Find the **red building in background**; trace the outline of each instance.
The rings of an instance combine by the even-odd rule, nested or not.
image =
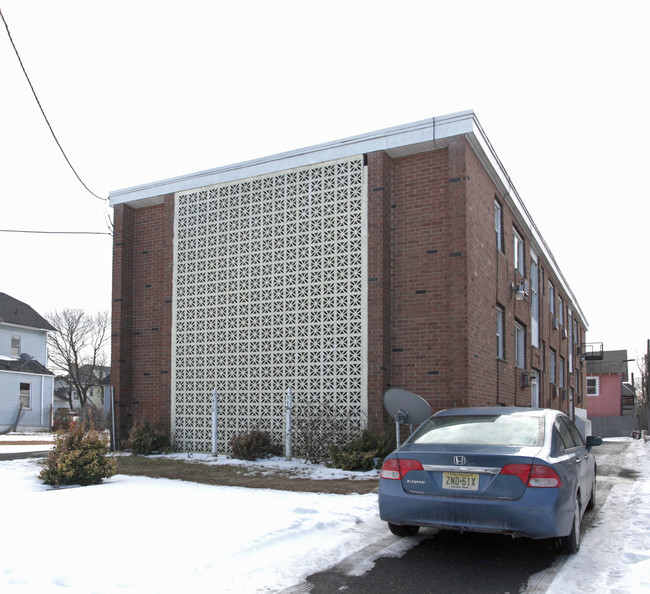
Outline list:
[[[602,359],[591,360],[587,361],[587,376],[586,407],[589,418],[602,417],[614,417],[634,414],[634,393],[628,382],[628,359],[626,350],[602,351]]]

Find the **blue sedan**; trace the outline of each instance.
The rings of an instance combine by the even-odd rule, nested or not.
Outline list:
[[[591,448],[602,443],[602,438],[590,436],[585,441],[571,419],[560,411],[545,409],[490,407],[448,409],[435,414],[422,424],[404,444],[385,459],[380,475],[379,510],[381,519],[387,522],[392,533],[401,536],[414,536],[421,526],[456,530],[504,534],[535,539],[556,538],[567,553],[576,553],[580,546],[580,524],[584,512],[594,507],[596,491],[596,463]]]

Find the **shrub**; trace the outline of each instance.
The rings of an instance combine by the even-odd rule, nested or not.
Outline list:
[[[61,431],[56,434],[54,447],[49,453],[38,476],[45,484],[54,485],[89,485],[101,483],[102,479],[111,477],[116,473],[117,467],[116,460],[106,455],[109,450],[109,438],[95,430],[86,431],[82,424],[73,423],[67,432]]]
[[[392,443],[387,434],[376,434],[367,429],[357,438],[342,446],[332,445],[330,449],[331,466],[345,470],[370,470],[375,467],[376,458],[382,459],[391,452],[393,448]]]
[[[153,425],[146,421],[142,421],[133,425],[129,433],[129,436],[126,442],[126,448],[132,450],[135,454],[142,455],[148,455],[167,452],[171,451],[170,441],[170,437],[167,431],[160,425]]]
[[[79,421],[79,411],[66,408],[60,408],[54,411],[53,420],[53,429],[55,432],[64,431],[68,431],[73,423]]]
[[[100,431],[105,430],[110,430],[111,424],[109,415],[104,413],[102,409],[89,403],[80,409],[80,420],[85,426],[89,430],[94,428]]]
[[[330,447],[340,442],[341,436],[347,434],[345,420],[338,417],[333,406],[322,404],[310,405],[304,404],[296,407],[293,419],[293,451],[296,456],[306,462],[317,464],[328,461]]]
[[[270,436],[268,433],[258,430],[250,430],[248,432],[236,435],[229,440],[230,454],[232,458],[252,461],[261,458],[266,458],[279,453],[277,448],[274,447]]]

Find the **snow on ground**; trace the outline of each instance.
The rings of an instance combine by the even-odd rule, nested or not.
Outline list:
[[[51,489],[35,478],[39,468],[37,459],[0,461],[0,490],[3,511],[0,538],[0,590],[4,592],[128,593],[203,592],[277,592],[301,582],[309,574],[331,567],[355,552],[382,541],[392,544],[390,553],[400,555],[419,540],[392,538],[377,514],[377,495],[331,495],[211,486],[170,480],[118,475],[98,486]],[[546,592],[593,591],[616,593],[650,591],[650,444],[631,440],[619,466],[641,471],[638,479],[615,483],[594,524],[585,535],[580,553],[566,559]],[[275,459],[262,463],[269,469],[296,469],[315,478],[332,478],[352,474]],[[194,455],[193,460],[203,463],[234,463],[226,458]],[[0,454],[6,451],[7,435],[0,439]]]
[[[640,440],[630,441],[623,457],[617,459],[617,465],[624,468],[636,470],[641,474],[634,480],[615,482],[593,525],[584,535],[579,554],[568,558],[547,590],[548,594],[563,594],[570,591],[580,592],[625,593],[650,592],[650,444]]]

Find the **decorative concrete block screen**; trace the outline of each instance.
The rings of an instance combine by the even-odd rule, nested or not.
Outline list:
[[[172,422],[177,447],[189,451],[210,451],[212,444],[212,392],[218,391],[218,452],[227,452],[230,437],[255,428],[271,433],[276,444],[284,444],[286,393],[291,388],[295,415],[320,415],[320,422],[352,435],[365,425],[367,417],[366,378],[366,184],[362,158],[351,158],[181,193],[176,198]]]

